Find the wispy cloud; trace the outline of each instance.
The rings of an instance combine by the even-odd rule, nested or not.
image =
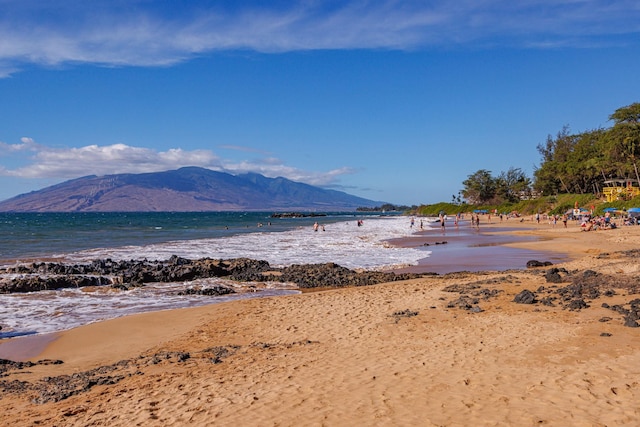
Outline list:
[[[306,171],[285,165],[280,159],[272,157],[234,162],[222,159],[209,150],[193,150],[171,149],[164,151],[119,144],[105,146],[89,145],[77,148],[55,148],[39,144],[29,138],[22,138],[20,144],[8,144],[0,141],[0,151],[8,155],[29,156],[22,161],[27,165],[11,168],[0,166],[0,176],[6,176],[29,179],[69,179],[89,175],[105,175],[121,173],[136,173],[155,172],[174,169],[187,166],[197,166],[235,174],[254,172],[270,177],[282,176],[297,181],[320,186],[334,185],[340,176],[353,173],[350,168],[343,168],[322,172]]]
[[[1,0],[0,8],[0,76],[6,76],[29,64],[52,66],[68,63],[88,63],[109,66],[165,66],[217,51],[243,49],[261,52],[279,52],[324,49],[414,49],[467,45],[527,47],[572,46],[586,47],[604,42],[637,42],[640,31],[640,3],[635,0],[462,0],[438,0],[427,2],[415,0],[363,0],[341,1],[302,0],[287,2],[274,2],[275,7],[250,3],[218,2],[212,7],[208,2],[187,2],[171,7],[171,2],[100,0],[93,1],[67,0],[44,2],[37,0]]]
[[[32,151],[36,151],[40,148],[38,144],[32,139],[27,137],[22,137],[19,144],[8,144],[0,141],[0,156],[18,152]]]

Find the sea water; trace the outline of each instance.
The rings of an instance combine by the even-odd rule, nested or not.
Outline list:
[[[88,262],[95,259],[133,260],[138,259],[165,260],[174,255],[192,259],[205,258],[224,259],[244,257],[268,261],[272,266],[279,267],[295,264],[311,264],[331,262],[353,269],[387,269],[415,264],[430,253],[422,248],[403,248],[390,245],[387,240],[409,236],[415,231],[407,217],[357,213],[329,213],[324,216],[293,218],[272,218],[268,212],[215,212],[211,213],[32,213],[24,214],[0,213],[0,264],[6,265],[37,260],[52,260],[77,263]],[[221,279],[208,279],[203,281],[148,285],[128,291],[114,291],[109,287],[94,289],[70,289],[22,294],[0,295],[0,338],[58,331],[97,321],[141,312],[203,305],[235,299],[282,295],[294,292],[291,284],[269,284],[250,287],[240,286],[237,294],[219,297],[177,294],[182,290],[193,287],[206,287],[220,284],[239,286]]]

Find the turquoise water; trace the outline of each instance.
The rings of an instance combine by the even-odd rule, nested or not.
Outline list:
[[[400,216],[383,216],[368,214],[338,213],[320,217],[270,219],[270,213],[226,213],[162,213],[0,214],[0,266],[39,259],[56,258],[61,261],[82,263],[97,259],[136,259],[165,260],[174,255],[192,259],[204,258],[225,259],[244,257],[268,261],[272,266],[334,262],[347,268],[384,269],[415,264],[430,253],[423,248],[396,247],[387,243],[391,239],[405,238],[413,234],[409,218]],[[271,283],[240,284],[219,278],[169,283],[152,283],[142,287],[114,292],[109,287],[90,289],[64,289],[21,294],[0,294],[0,338],[58,331],[100,320],[146,311],[187,307],[228,301],[232,299],[282,295],[294,292],[291,284]],[[204,288],[217,285],[232,286],[238,293],[219,297],[180,294],[183,289]],[[5,273],[0,279],[11,280],[13,274]],[[319,227],[312,227],[317,220]]]
[[[322,217],[286,218],[270,218],[271,212],[200,212],[190,213],[152,212],[150,213],[0,213],[0,262],[18,259],[44,258],[87,249],[120,247],[130,245],[140,246],[173,241],[206,239],[232,236],[245,233],[263,232],[279,232],[310,226],[316,221],[321,221],[325,224],[346,220],[356,217],[372,216],[366,213],[330,213]]]

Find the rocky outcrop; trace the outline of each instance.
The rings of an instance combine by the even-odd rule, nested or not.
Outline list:
[[[144,260],[128,261],[98,260],[85,264],[37,263],[10,267],[0,270],[0,293],[27,292],[89,286],[99,286],[110,285],[123,290],[153,282],[168,283],[218,277],[241,282],[256,281],[263,281],[294,283],[301,288],[360,286],[419,277],[417,274],[399,274],[367,271],[357,272],[332,263],[313,265],[297,265],[281,268],[273,268],[266,261],[243,258],[224,260],[207,258],[194,260],[173,256],[165,261],[152,261]],[[209,292],[222,294],[234,292],[229,288],[220,288]]]
[[[552,263],[548,261],[540,262],[542,261],[535,260],[531,260],[526,263],[526,267],[529,268],[534,268],[548,266],[552,265]]]
[[[100,286],[112,284],[111,279],[105,277],[99,276],[71,275],[50,275],[44,276],[29,274],[24,276],[8,279],[0,279],[0,293],[34,292],[44,290],[67,288],[77,288],[89,286]]]
[[[282,212],[280,213],[276,213],[270,214],[271,218],[294,218],[315,217],[324,217],[328,215],[324,213],[313,213],[291,212]]]
[[[389,272],[385,272],[365,271],[357,272],[333,263],[326,263],[324,264],[292,265],[281,270],[281,274],[277,279],[278,281],[295,283],[299,288],[335,287],[358,286],[363,286],[421,277],[417,274],[397,274]]]

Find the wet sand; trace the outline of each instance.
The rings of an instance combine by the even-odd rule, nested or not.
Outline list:
[[[44,351],[49,344],[57,339],[59,335],[55,333],[49,334],[42,334],[6,339],[0,341],[0,359],[6,359],[16,361],[26,361],[32,358],[36,357]]]
[[[457,228],[449,224],[444,233],[439,229],[419,231],[412,237],[389,241],[392,245],[425,249],[425,257],[417,265],[392,270],[397,273],[432,273],[443,274],[461,271],[477,272],[491,270],[501,271],[524,268],[527,261],[534,259],[556,263],[568,260],[568,255],[564,253],[517,248],[505,246],[510,243],[522,242],[528,243],[542,238],[535,236],[524,236],[511,233],[512,229],[495,222],[483,224],[481,229],[471,227],[468,221],[462,221]],[[4,340],[0,341],[0,358],[20,361],[24,361],[37,357],[49,344],[61,336],[57,333],[52,333]],[[535,230],[534,225],[528,224],[517,229],[521,230]]]
[[[399,425],[434,426],[492,425],[561,425],[594,426],[635,425],[640,417],[640,385],[638,379],[640,328],[625,327],[620,314],[603,306],[627,305],[635,296],[627,287],[588,300],[589,308],[571,310],[560,304],[516,304],[513,298],[524,290],[542,293],[568,285],[547,283],[543,269],[513,269],[428,276],[410,281],[232,302],[205,307],[132,316],[66,331],[34,359],[63,359],[65,364],[40,366],[6,373],[2,383],[18,380],[36,386],[49,383],[43,379],[53,377],[60,388],[66,375],[117,364],[86,390],[82,389],[57,402],[32,403],[43,396],[35,387],[16,393],[5,391],[0,399],[0,422],[4,425],[125,426],[239,425],[250,426],[345,425]],[[575,226],[565,229],[517,223],[505,231],[504,226],[486,225],[497,236],[515,236],[508,247],[566,256],[568,261],[556,266],[571,272],[596,271],[603,282],[612,278],[633,283],[640,272],[638,257],[616,252],[640,247],[640,226],[585,233]],[[455,301],[480,291],[476,311],[462,309]],[[447,260],[459,252],[447,245]],[[469,270],[465,260],[459,270]],[[494,251],[493,243],[483,247]]]
[[[504,270],[525,268],[527,262],[531,260],[548,261],[555,263],[563,262],[569,260],[569,255],[563,252],[553,251],[548,249],[540,250],[518,247],[511,247],[510,244],[526,244],[546,238],[541,236],[515,234],[511,233],[514,227],[522,231],[532,231],[536,230],[535,226],[529,223],[516,225],[516,221],[512,221],[513,226],[509,227],[507,221],[503,222],[485,223],[479,228],[472,227],[468,221],[462,221],[459,226],[447,226],[444,232],[438,229],[420,231],[413,237],[392,240],[390,243],[398,246],[419,248],[430,252],[418,265],[395,269],[396,272],[431,273],[443,274],[460,271],[468,271],[475,272],[489,270]]]

